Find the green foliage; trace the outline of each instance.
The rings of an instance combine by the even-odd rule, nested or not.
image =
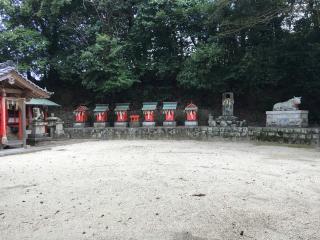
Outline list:
[[[305,97],[306,107],[317,112],[316,108],[319,104],[320,64],[320,5],[319,1],[303,0],[141,0],[0,0],[0,14],[6,28],[0,31],[0,61],[11,59],[19,63],[23,70],[30,70],[43,73],[45,83],[57,92],[66,85],[80,87],[93,93],[100,98],[104,96],[126,96],[130,98],[139,97],[147,100],[196,98],[204,104],[205,94],[220,96],[221,92],[230,90],[235,92],[243,106],[255,108],[262,112],[275,102],[297,95]]]
[[[123,57],[122,50],[123,52],[123,46],[119,45],[115,39],[111,39],[108,35],[102,35],[98,34],[95,44],[86,48],[81,53],[79,66],[83,85],[92,90],[96,92],[107,92],[118,91],[129,88],[137,81],[131,71],[130,68]]]
[[[19,63],[20,70],[25,71],[30,70],[30,68],[35,72],[39,74],[44,72],[46,68],[47,58],[47,53],[48,41],[38,32],[30,29],[26,29],[23,27],[18,27],[11,30],[0,32],[0,62],[8,60],[12,60],[15,62]]]

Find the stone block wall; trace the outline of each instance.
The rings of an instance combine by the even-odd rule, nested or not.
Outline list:
[[[138,128],[126,128],[122,129],[118,128],[104,128],[100,129],[94,128],[69,128],[65,129],[66,137],[73,139],[134,139],[147,139],[154,140],[163,139],[186,140],[200,140],[211,141],[224,139],[229,140],[236,141],[240,140],[245,141],[259,141],[291,144],[312,145],[319,145],[320,134],[319,133],[319,129],[315,128],[283,128],[261,127],[196,127],[192,128],[180,127],[169,128],[165,127],[145,128],[142,127]]]
[[[319,140],[320,136],[319,132],[319,128],[288,128],[266,127],[253,127],[255,128],[250,127],[249,130],[248,135],[251,140],[263,141],[281,143],[293,144],[312,145],[319,145]]]

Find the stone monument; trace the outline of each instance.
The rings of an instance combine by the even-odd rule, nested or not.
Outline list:
[[[28,142],[33,145],[34,144],[37,142],[44,141],[48,139],[47,133],[46,132],[47,122],[44,121],[44,116],[43,112],[41,112],[40,108],[36,107],[34,107],[33,110],[33,114],[32,125],[31,134],[28,135]]]
[[[301,103],[301,97],[293,97],[293,98],[285,102],[276,103],[273,107],[273,111],[267,111],[266,114],[266,126],[269,127],[307,127],[308,125],[308,115],[309,111],[303,110],[299,110],[299,106]]]
[[[65,135],[63,125],[64,122],[59,118],[54,116],[53,112],[50,117],[47,118],[48,123],[48,127],[50,131],[50,137],[61,137]]]
[[[210,117],[208,122],[210,126],[214,127],[218,126],[223,127],[241,127],[246,125],[246,121],[244,120],[240,121],[235,115],[234,117],[234,96],[233,92],[227,92],[222,94],[222,116],[220,116],[214,120],[212,116]]]
[[[35,137],[45,137],[46,135],[46,128],[47,124],[48,123],[44,122],[44,116],[43,112],[41,112],[40,108],[36,107],[34,107],[33,110],[33,116],[34,116],[32,120],[32,128],[31,135]]]

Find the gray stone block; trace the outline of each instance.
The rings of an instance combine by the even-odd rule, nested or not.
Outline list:
[[[132,128],[137,128],[141,126],[140,122],[129,122],[129,127]]]
[[[128,126],[128,122],[115,122],[114,125],[115,128],[127,128]]]
[[[198,121],[185,121],[185,126],[188,127],[197,127],[198,125]]]
[[[308,111],[301,110],[297,110],[295,111],[267,111],[266,114],[267,115],[266,122],[266,126],[275,127],[307,127],[308,125]]]
[[[74,123],[73,126],[75,128],[84,128],[89,126],[89,124],[87,123]]]
[[[110,125],[110,123],[108,122],[94,122],[94,128],[103,128],[111,126]]]
[[[177,125],[176,121],[164,121],[163,124],[164,127],[176,127]]]
[[[143,122],[142,125],[144,127],[155,127],[156,125],[156,123],[154,122]]]

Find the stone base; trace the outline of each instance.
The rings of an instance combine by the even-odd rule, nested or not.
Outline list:
[[[144,127],[155,127],[156,125],[156,123],[154,122],[143,122],[142,125]]]
[[[140,122],[130,122],[129,124],[130,128],[135,128],[140,127]]]
[[[103,128],[111,126],[110,125],[110,123],[108,122],[94,122],[94,128]]]
[[[114,125],[115,128],[127,128],[128,126],[128,122],[115,122]]]
[[[29,145],[33,146],[37,144],[38,143],[47,141],[51,141],[52,139],[52,137],[44,136],[35,136],[31,134],[32,135],[28,135],[27,141],[27,145]]]
[[[42,138],[40,137],[45,137],[46,135],[46,129],[47,123],[42,121],[34,121],[33,123],[32,121],[32,126],[31,135],[34,136],[38,137]]]
[[[84,128],[89,126],[89,124],[87,123],[74,123],[73,126],[75,128]]]
[[[214,120],[211,119],[208,121],[208,125],[211,127],[243,127],[247,126],[247,124],[245,120],[238,120],[238,118],[234,116],[220,116]]]
[[[188,127],[194,127],[198,126],[198,121],[185,121],[185,126]]]
[[[176,127],[177,125],[178,124],[174,121],[164,121],[163,124],[164,127]]]
[[[301,110],[297,110],[295,111],[267,111],[266,114],[266,126],[269,127],[308,127],[308,115],[309,111]]]

